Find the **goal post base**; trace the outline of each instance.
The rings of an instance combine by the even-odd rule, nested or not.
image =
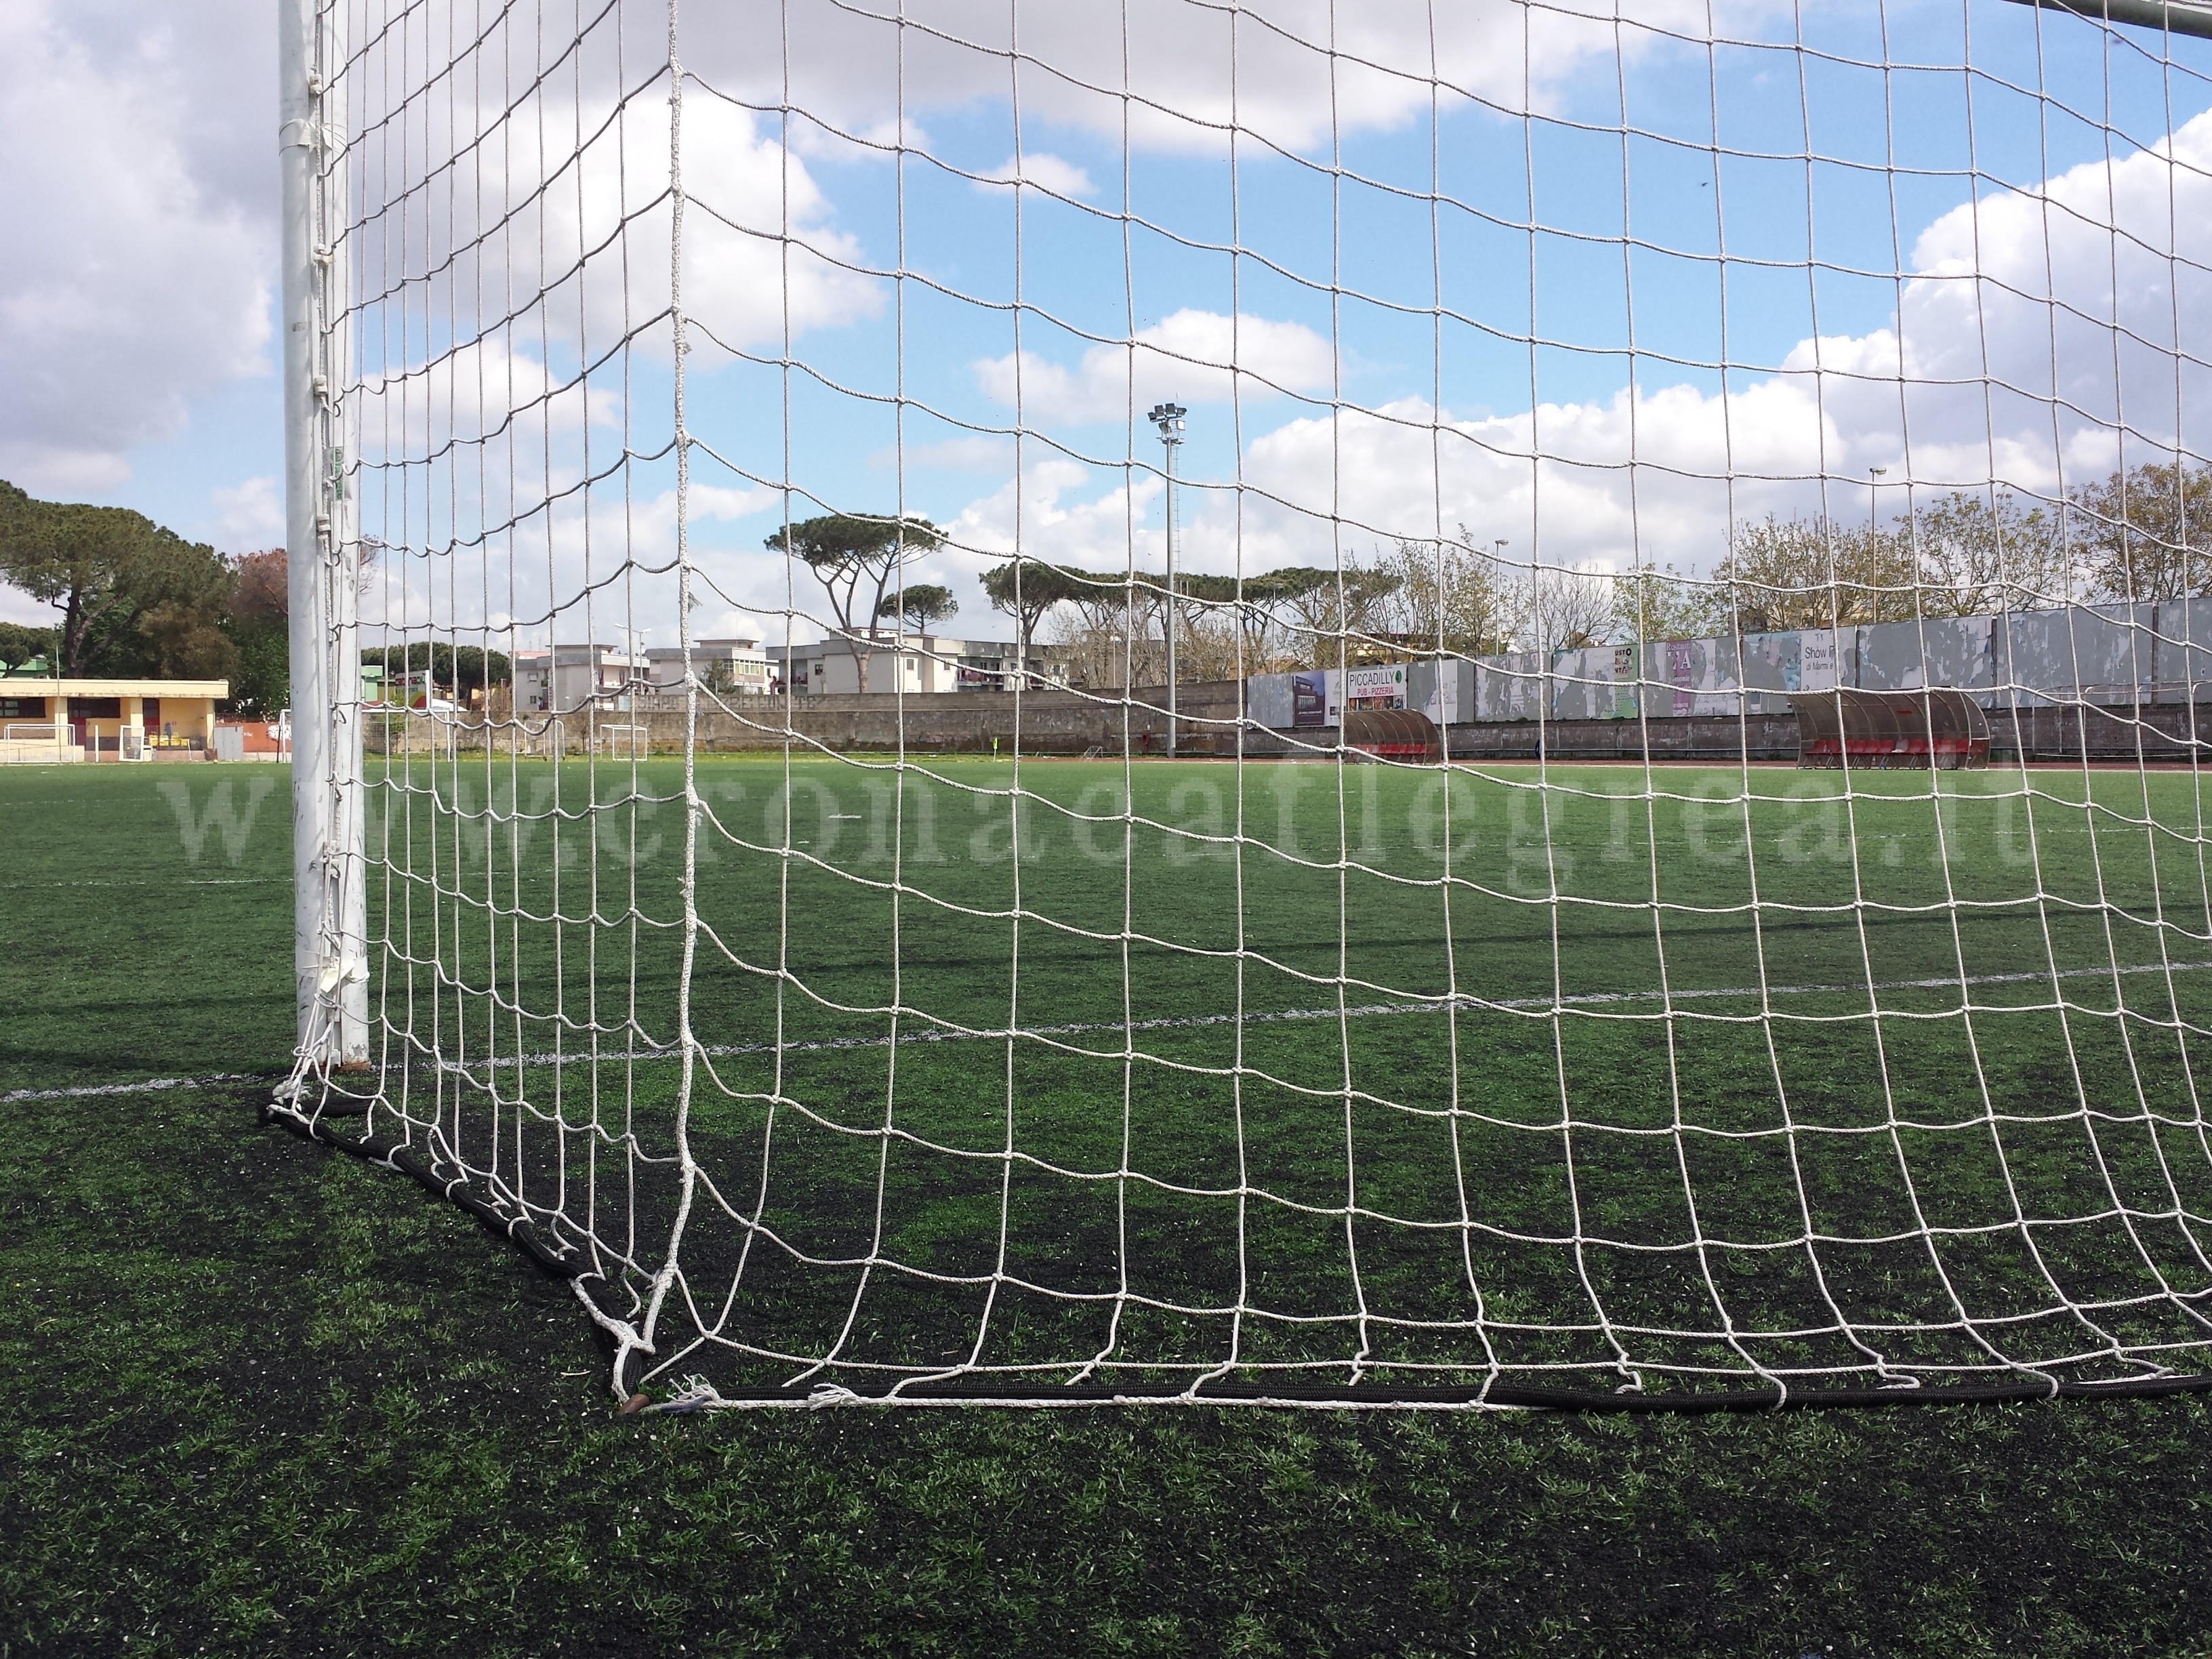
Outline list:
[[[1202,1407],[1302,1409],[1448,1411],[1489,1408],[1546,1410],[1584,1413],[1702,1414],[1946,1405],[1994,1405],[2052,1399],[2144,1399],[2212,1391],[2212,1372],[2087,1383],[2057,1380],[1877,1388],[1817,1388],[1788,1392],[1737,1390],[1650,1392],[1555,1388],[1510,1382],[1455,1389],[1211,1384],[1201,1389],[1146,1390],[1080,1384],[1026,1395],[994,1389],[938,1386],[872,1394],[836,1386],[807,1392],[684,1395],[659,1409],[806,1409],[989,1407],[1028,1409]]]

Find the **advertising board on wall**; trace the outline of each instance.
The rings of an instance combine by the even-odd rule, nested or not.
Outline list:
[[[1334,724],[1335,716],[1334,700],[1329,694],[1333,671],[1317,669],[1297,672],[1291,678],[1292,724],[1294,727],[1318,727]]]
[[[1471,670],[1471,666],[1455,660],[1432,665],[1425,677],[1429,682],[1422,711],[1436,724],[1443,726],[1458,722],[1462,719],[1460,690],[1462,667]]]
[[[1695,702],[1695,679],[1693,660],[1693,641],[1671,641],[1665,645],[1669,683],[1672,688],[1672,714],[1678,718],[1692,714]]]
[[[1806,691],[1834,690],[1838,683],[1838,656],[1835,629],[1805,629],[1799,632],[1800,645],[1798,674],[1795,689]]]
[[[1346,708],[1371,709],[1403,708],[1406,705],[1407,665],[1401,664],[1347,669],[1344,671],[1344,696]]]
[[[1440,725],[1654,716],[1788,716],[1790,694],[1849,686],[1883,691],[1936,685],[1972,690],[1990,708],[2034,707],[2073,701],[2203,701],[2212,680],[2212,605],[2201,600],[2157,605],[2077,606],[1827,629],[1778,629],[1701,639],[1613,644],[1565,652],[1522,651],[1351,670],[1281,671],[1249,677],[1250,717],[1270,728],[1336,726],[1346,698],[1359,707],[1419,708]]]

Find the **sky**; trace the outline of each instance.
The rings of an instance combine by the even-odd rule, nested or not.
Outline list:
[[[1176,517],[1185,568],[1245,573],[1361,556],[1396,538],[1459,537],[1549,566],[1710,569],[1735,524],[1768,514],[1888,514],[1955,489],[2052,496],[2124,464],[2212,454],[2212,47],[2000,0],[1246,0],[1239,8],[1176,0],[752,0],[682,11],[680,143],[672,144],[668,9],[625,1],[575,22],[456,0],[346,0],[340,115],[353,134],[341,244],[356,291],[355,489],[371,557],[363,614],[395,628],[495,629],[514,641],[677,637],[676,331],[680,303],[693,633],[818,635],[829,611],[810,577],[763,545],[785,522],[826,511],[926,514],[945,534],[908,577],[953,586],[963,632],[1001,634],[975,578],[1011,552],[1103,570],[1160,568],[1166,509],[1152,403],[1188,407]],[[0,0],[0,210],[24,232],[0,243],[0,475],[41,495],[125,504],[230,552],[280,540],[273,11],[269,0]],[[26,597],[0,588],[0,617],[44,619]],[[684,229],[672,230],[671,150],[680,155]]]

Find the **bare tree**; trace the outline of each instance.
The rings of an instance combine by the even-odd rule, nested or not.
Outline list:
[[[1072,678],[1089,685],[1114,686],[1155,681],[1161,676],[1164,656],[1148,626],[1156,609],[1142,574],[1132,578],[1119,573],[1091,572],[1063,566],[1066,604],[1074,614],[1055,617],[1050,638],[1065,651]]]
[[[1356,655],[1370,645],[1391,643],[1388,603],[1403,579],[1398,573],[1362,563],[1356,554],[1348,554],[1340,568],[1293,567],[1269,573],[1267,580],[1279,598],[1271,601],[1279,621],[1298,637],[1299,654],[1323,663],[1335,661],[1340,652]]]
[[[1839,525],[1828,519],[1767,520],[1737,526],[1730,552],[1714,570],[1709,605],[1697,630],[1823,628],[2027,609],[2068,602],[2089,581],[2057,517],[2000,490],[1991,497],[1953,491],[1881,526]],[[2108,485],[2075,498],[2098,503],[2084,521],[2097,529],[2081,539],[2106,550],[2096,575],[2117,598],[2128,556],[2121,547],[2130,531],[2104,516]],[[2143,562],[2153,589],[2172,597],[2178,568],[2152,559]],[[2212,524],[2212,499],[2206,500],[2207,524]],[[1663,595],[1664,580],[1650,585]]]
[[[1535,649],[1549,652],[1577,649],[1604,642],[1617,614],[1613,580],[1605,574],[1557,567],[1538,567],[1530,582],[1525,634]]]
[[[1457,538],[1432,543],[1401,538],[1389,551],[1378,555],[1374,568],[1390,579],[1387,590],[1376,595],[1372,608],[1375,619],[1394,639],[1413,649],[1473,656],[1504,650],[1523,619],[1520,597],[1495,555],[1477,544],[1470,531],[1462,524]]]

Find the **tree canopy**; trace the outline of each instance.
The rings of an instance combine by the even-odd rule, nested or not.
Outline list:
[[[2066,507],[2069,536],[2097,589],[2115,599],[2148,603],[2212,593],[2212,468],[2148,463],[2070,492]]]
[[[234,580],[230,566],[210,546],[190,542],[128,508],[40,501],[17,487],[0,481],[0,578],[61,613],[56,641],[58,671],[66,676],[143,673],[192,678],[228,678],[237,653],[223,628]]]
[[[512,664],[507,653],[475,646],[456,646],[445,641],[418,641],[402,645],[366,648],[361,653],[362,663],[381,665],[388,676],[427,671],[431,682],[437,689],[462,696],[478,688],[512,683]]]
[[[2119,474],[2105,483],[2075,491],[2062,509],[2025,506],[2012,492],[1951,492],[1923,501],[1881,527],[1816,516],[1784,521],[1772,517],[1736,526],[1732,547],[1704,586],[1706,631],[1822,628],[2045,607],[2069,603],[2177,597],[2187,590],[2184,557],[2165,558],[2125,516],[2106,517],[2104,510],[2129,494]],[[2212,557],[2197,557],[2196,581],[2212,584]]]
[[[902,592],[886,593],[878,604],[877,617],[902,618],[914,631],[926,633],[939,623],[957,613],[958,605],[950,588],[938,583],[908,584]]]
[[[231,676],[232,710],[252,718],[266,718],[289,706],[289,562],[285,549],[275,548],[242,554],[233,560],[234,586],[226,630],[237,649],[237,662]]]
[[[877,620],[898,574],[908,563],[942,544],[939,528],[921,516],[877,517],[831,514],[792,523],[763,539],[768,550],[795,556],[807,564],[829,596],[840,631],[854,644],[860,690],[866,691]]]
[[[1087,593],[1095,580],[1082,572],[1018,556],[985,572],[981,585],[991,605],[1015,620],[1020,655],[1026,660],[1038,623],[1054,607],[1072,599],[1079,591]]]
[[[37,659],[50,665],[58,655],[57,631],[52,628],[37,628],[0,620],[0,664],[13,668]]]

